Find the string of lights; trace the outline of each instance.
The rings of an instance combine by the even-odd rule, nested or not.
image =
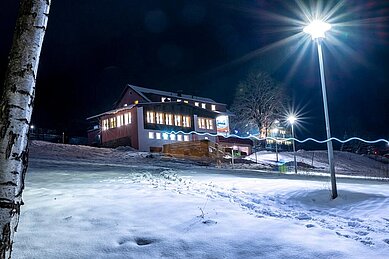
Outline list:
[[[367,140],[357,137],[352,137],[345,140],[342,140],[338,138],[334,137],[332,137],[328,139],[322,140],[318,140],[314,138],[307,138],[303,140],[300,140],[296,138],[280,138],[268,137],[262,138],[249,134],[251,135],[245,136],[239,136],[235,134],[230,134],[226,135],[216,134],[204,132],[200,132],[192,131],[188,132],[178,131],[171,131],[165,133],[172,134],[186,134],[184,135],[195,134],[201,136],[207,136],[214,137],[221,136],[227,138],[233,137],[241,139],[255,139],[259,141],[267,140],[271,140],[279,142],[280,141],[296,141],[300,143],[304,143],[310,141],[312,141],[320,144],[325,143],[331,141],[337,141],[341,143],[346,143],[355,140],[363,142],[369,144],[373,144],[377,143],[382,142],[389,144],[389,140],[383,139],[384,138],[373,140]]]

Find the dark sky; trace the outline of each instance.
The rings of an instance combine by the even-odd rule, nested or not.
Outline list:
[[[53,0],[38,73],[36,100],[32,123],[38,127],[57,129],[78,135],[85,134],[86,125],[85,118],[110,109],[126,83],[163,90],[175,91],[182,90],[186,93],[209,97],[231,105],[237,84],[253,69],[262,69],[284,84],[295,107],[301,108],[304,113],[304,129],[298,129],[299,136],[324,138],[325,132],[317,56],[312,43],[301,57],[301,62],[292,69],[302,50],[301,45],[294,41],[266,51],[271,44],[295,33],[283,30],[289,26],[287,22],[274,18],[273,13],[294,18],[293,9],[298,9],[292,1],[206,0],[191,1],[145,0]],[[342,138],[346,131],[349,135],[354,133],[366,138],[389,137],[389,28],[388,24],[389,6],[385,1],[355,1],[346,1],[339,12],[348,14],[341,21],[359,21],[357,26],[345,27],[342,33],[334,33],[343,44],[325,45],[324,51],[330,113],[333,135]],[[1,0],[0,5],[0,81],[2,86],[19,2],[14,0]],[[240,59],[256,50],[257,54],[245,59]]]

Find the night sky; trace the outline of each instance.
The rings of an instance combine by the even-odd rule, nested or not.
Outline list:
[[[201,0],[197,1],[139,0],[53,0],[38,72],[36,99],[32,122],[37,127],[55,129],[74,135],[86,135],[86,117],[110,110],[126,83],[168,91],[176,91],[208,97],[231,105],[237,84],[244,79],[248,72],[258,69],[268,72],[277,80],[285,85],[293,106],[304,112],[304,123],[297,131],[298,137],[314,137],[323,139],[325,135],[324,118],[317,57],[313,43],[300,55],[302,48],[297,40],[272,48],[273,43],[297,33],[286,29],[290,27],[286,20],[278,19],[275,14],[295,18],[296,7],[293,1],[271,1]],[[348,1],[337,13],[346,13],[341,21],[358,21],[334,35],[342,44],[324,45],[324,52],[332,135],[342,138],[346,132],[349,136],[355,134],[367,138],[389,137],[389,6],[388,1],[356,1]],[[11,0],[1,0],[0,5],[0,82],[2,87],[17,14],[19,1]]]

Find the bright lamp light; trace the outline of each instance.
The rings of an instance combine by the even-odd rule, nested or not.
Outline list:
[[[314,20],[307,26],[303,29],[304,32],[310,34],[313,40],[319,38],[325,38],[325,32],[326,32],[331,29],[331,25],[328,23],[318,20]]]
[[[289,115],[287,119],[290,124],[294,124],[297,120],[296,116],[292,115],[290,115],[290,117]]]

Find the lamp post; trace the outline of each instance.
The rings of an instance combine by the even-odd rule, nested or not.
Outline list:
[[[331,29],[331,25],[323,21],[315,20],[310,23],[309,25],[304,28],[303,32],[310,34],[312,38],[315,42],[317,46],[318,55],[319,61],[319,66],[321,82],[323,99],[325,119],[326,126],[327,142],[328,155],[330,175],[331,175],[332,197],[334,200],[338,196],[337,191],[335,173],[335,167],[333,158],[334,158],[333,152],[333,148],[331,138],[330,126],[328,109],[326,88],[324,72],[323,58],[321,42],[325,37],[325,32]]]
[[[276,159],[277,164],[278,162],[278,147],[277,138],[278,132],[278,128],[275,128],[272,130],[275,137],[275,145]]]
[[[295,142],[294,137],[295,139],[294,128],[294,124],[297,120],[297,119],[294,115],[290,115],[287,119],[291,126],[292,134],[292,138],[293,138],[292,142],[293,148],[294,164],[295,173],[297,174],[297,166],[296,157]]]

